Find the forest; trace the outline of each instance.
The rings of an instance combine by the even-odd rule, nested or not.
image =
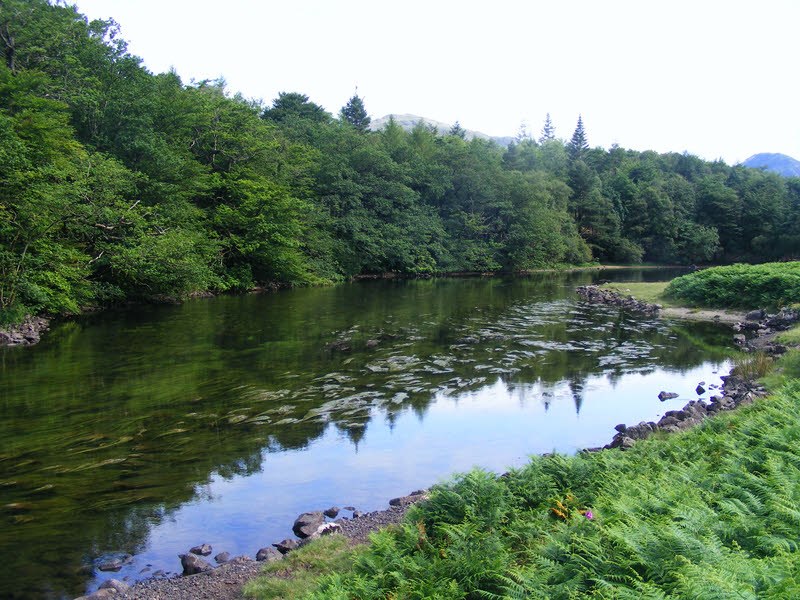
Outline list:
[[[590,262],[617,263],[704,264],[787,259],[800,255],[800,180],[685,154],[592,147],[581,119],[570,139],[558,139],[548,117],[539,139],[522,135],[507,148],[486,140],[467,140],[459,125],[444,133],[422,123],[409,132],[393,122],[373,133],[362,98],[354,94],[335,116],[299,92],[283,92],[269,104],[227,91],[224,80],[184,83],[175,72],[152,74],[129,52],[115,21],[89,21],[73,7],[41,0],[2,0],[0,12],[0,322],[15,322],[27,314],[71,315],[86,308],[130,301],[180,298],[193,293],[246,290],[258,285],[309,285],[340,281],[361,275],[391,273],[410,275],[524,270]]]

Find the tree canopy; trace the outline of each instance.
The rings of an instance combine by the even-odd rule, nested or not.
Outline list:
[[[42,0],[4,0],[0,12],[0,322],[18,319],[27,312],[76,313],[84,307],[138,299],[179,297],[199,291],[239,290],[262,284],[290,285],[337,281],[370,273],[430,274],[457,271],[521,270],[594,260],[675,263],[775,260],[800,255],[800,180],[685,155],[589,147],[581,116],[570,142],[557,139],[548,114],[539,142],[523,136],[506,149],[483,139],[468,140],[460,124],[445,133],[421,122],[408,132],[392,119],[381,131],[371,133],[363,99],[354,93],[336,118],[302,92],[282,92],[268,107],[228,91],[223,80],[184,84],[174,72],[150,74],[128,50],[113,21],[89,21],[74,8]]]

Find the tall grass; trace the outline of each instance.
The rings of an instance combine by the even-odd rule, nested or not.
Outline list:
[[[770,356],[762,352],[750,354],[737,354],[734,359],[734,366],[731,372],[734,375],[750,380],[757,380],[762,378],[769,374],[774,368],[774,359]]]
[[[581,598],[800,598],[800,382],[792,381],[771,398],[706,421],[701,427],[665,439],[638,442],[631,450],[531,458],[530,463],[502,478],[478,469],[434,487],[429,501],[412,509],[403,525],[372,535],[372,546],[356,553],[347,568],[318,577],[304,597],[315,600],[452,599],[546,598],[555,600]]]
[[[666,296],[675,298],[705,306],[751,308],[774,308],[800,302],[800,261],[787,263],[768,263],[757,265],[736,264],[731,266],[716,267],[696,272],[673,279],[664,292]]]

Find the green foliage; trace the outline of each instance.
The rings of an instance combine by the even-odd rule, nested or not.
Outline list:
[[[432,488],[430,500],[411,509],[404,525],[373,534],[371,546],[360,551],[339,573],[321,577],[307,598],[532,598],[568,599],[582,597],[615,598],[775,598],[792,597],[797,593],[800,550],[796,534],[800,513],[800,383],[794,381],[772,398],[708,420],[703,426],[668,438],[638,442],[631,450],[533,457],[530,463],[501,477],[477,470]]]
[[[731,266],[716,267],[696,272],[674,279],[665,291],[665,295],[701,305],[749,308],[772,308],[800,302],[800,261],[787,263],[768,263],[757,265],[736,264]]]
[[[507,149],[479,139],[467,141],[460,124],[447,134],[421,122],[407,132],[391,119],[383,131],[372,133],[362,97],[352,96],[336,119],[302,93],[282,91],[269,107],[226,91],[223,79],[185,86],[174,72],[152,75],[128,49],[113,20],[89,22],[76,8],[42,0],[6,0],[0,7],[0,309],[3,321],[26,312],[72,313],[86,305],[162,296],[177,297],[199,289],[244,289],[259,283],[305,284],[340,280],[366,273],[430,274],[457,271],[521,270],[592,261],[680,263],[785,258],[800,255],[800,183],[754,170],[705,162],[693,156],[589,147],[581,118],[569,144],[557,140],[548,114],[539,144],[525,135]]]

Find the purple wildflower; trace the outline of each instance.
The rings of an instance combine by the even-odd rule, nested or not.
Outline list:
[[[585,513],[586,518],[590,520],[594,519],[593,518],[593,513],[589,510],[588,509]]]

